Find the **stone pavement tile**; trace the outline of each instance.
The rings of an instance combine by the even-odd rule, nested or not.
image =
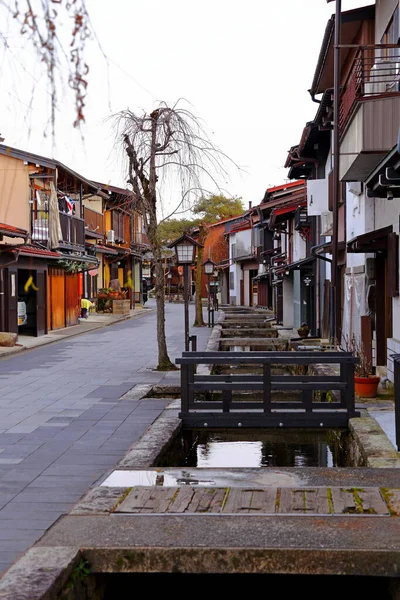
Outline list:
[[[5,506],[18,495],[18,493],[6,492],[2,491],[0,486],[0,509],[4,507]]]
[[[0,561],[4,552],[14,553],[15,552],[23,552],[29,548],[40,536],[40,534],[32,532],[28,533],[26,532],[26,539],[12,539],[0,540]]]
[[[59,475],[41,475],[27,485],[25,489],[29,490],[32,489],[39,489],[41,490],[55,488],[59,490],[62,489],[68,491],[72,491],[80,494],[87,490],[88,488],[97,476],[97,474],[92,478],[85,476],[73,476],[69,475],[67,478]]]
[[[60,413],[60,417],[68,416],[71,417],[75,418],[80,416],[82,415],[84,411],[83,410],[65,409]]]
[[[8,430],[9,433],[24,434],[31,433],[36,430],[38,426],[36,425],[16,425]]]
[[[53,516],[49,517],[44,515],[39,518],[33,520],[33,519],[24,518],[19,514],[19,518],[13,519],[6,518],[1,517],[1,511],[0,513],[0,531],[7,531],[5,530],[14,531],[25,531],[30,532],[35,531],[42,532],[53,524],[55,520]]]
[[[62,456],[55,461],[54,465],[89,465],[108,466],[113,465],[115,460],[115,456],[111,455],[103,454],[89,454],[81,455],[74,453],[67,452]]]
[[[16,444],[7,447],[2,453],[1,458],[11,457],[9,458],[25,458],[37,450],[43,444],[33,444],[35,445],[28,444],[24,445],[20,444]]]
[[[24,459],[20,458],[6,458],[0,457],[0,465],[12,465],[19,464]]]
[[[38,535],[38,530],[32,529],[33,530],[20,529],[16,529],[12,530],[8,529],[0,529],[0,548],[2,548],[2,542],[4,541],[21,540],[25,541],[30,544],[34,543],[40,535],[40,532]]]
[[[10,444],[13,444],[21,440],[24,436],[24,434],[19,434],[7,432],[5,433],[0,435],[0,447],[2,447],[6,446]]]
[[[15,483],[24,482],[29,483],[41,474],[42,470],[41,468],[32,468],[24,469],[22,464],[19,468],[15,468],[11,469],[4,473],[0,477],[0,482],[1,484],[5,482]]]
[[[90,465],[64,465],[54,464],[47,468],[43,473],[43,475],[61,475],[65,477],[73,476],[88,477],[95,476],[101,469],[101,467]]]
[[[65,490],[54,488],[46,489],[32,488],[30,489],[25,489],[13,498],[13,502],[28,503],[30,504],[35,503],[51,503],[49,504],[58,503],[75,503],[80,496],[80,494],[73,490]]]

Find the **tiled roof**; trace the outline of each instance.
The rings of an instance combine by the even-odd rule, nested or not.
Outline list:
[[[27,230],[20,228],[15,227],[11,225],[0,223],[0,232],[8,237],[27,238],[29,234]]]

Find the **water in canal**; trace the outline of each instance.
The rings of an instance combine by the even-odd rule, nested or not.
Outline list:
[[[200,467],[217,468],[240,467],[244,468],[265,467],[341,467],[348,466],[348,450],[350,434],[347,430],[278,430],[272,429],[231,431],[233,430],[184,430],[176,438],[169,449],[157,462],[156,467]]]

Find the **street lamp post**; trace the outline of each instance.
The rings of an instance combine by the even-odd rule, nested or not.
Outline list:
[[[195,263],[196,249],[202,245],[186,234],[185,234],[170,244],[169,247],[174,249],[176,254],[177,262],[179,265],[183,265],[184,273],[184,318],[185,340],[185,351],[189,351],[190,340],[194,346],[196,342],[196,336],[189,336],[189,266]]]
[[[218,270],[216,269],[215,268],[213,273],[214,279],[214,304],[214,310],[217,310],[218,312],[218,295],[217,297],[218,291]]]
[[[212,273],[213,275],[215,264],[209,257],[203,264],[204,271],[207,276],[208,284],[208,292],[207,296],[208,304],[207,302],[208,312],[208,327],[212,326],[211,325],[211,300],[210,281],[210,277]]]
[[[167,273],[168,287],[168,297],[170,303],[171,301],[171,285],[172,273],[170,271]]]

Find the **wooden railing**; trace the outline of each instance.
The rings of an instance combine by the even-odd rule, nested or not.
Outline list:
[[[62,231],[62,240],[59,241],[62,243],[75,246],[84,246],[85,242],[85,225],[84,220],[74,216],[61,212],[59,212],[61,229]]]
[[[318,352],[314,351],[282,352],[184,352],[181,358],[176,359],[176,363],[181,365],[181,409],[180,416],[185,426],[196,427],[348,427],[348,419],[360,415],[355,411],[354,390],[354,366],[359,360],[349,352]],[[273,365],[287,365],[306,366],[315,364],[339,364],[339,373],[330,375],[293,375],[288,373],[277,375],[270,374]],[[262,368],[262,374],[214,374],[210,368],[207,374],[199,374],[199,365],[222,366],[245,366]],[[298,400],[290,400],[274,399],[272,390],[288,392],[301,392]],[[235,391],[260,391],[262,399],[254,399],[254,393],[250,398],[232,397]],[[317,398],[324,392],[332,392],[330,402]],[[217,393],[216,399],[204,399],[212,392]]]
[[[398,451],[400,451],[400,354],[392,354],[390,358],[393,360],[394,370],[394,397],[395,419],[395,439]]]
[[[341,93],[339,122],[340,131],[343,132],[356,104],[360,100],[380,96],[398,94],[400,90],[399,86],[400,76],[400,45],[395,44],[368,45],[357,47],[352,66]]]
[[[142,245],[148,245],[149,241],[147,235],[143,232],[135,231],[134,233],[133,231],[132,243]]]
[[[104,220],[102,214],[85,207],[84,210],[85,225],[89,231],[94,232],[98,234],[104,234]]]

